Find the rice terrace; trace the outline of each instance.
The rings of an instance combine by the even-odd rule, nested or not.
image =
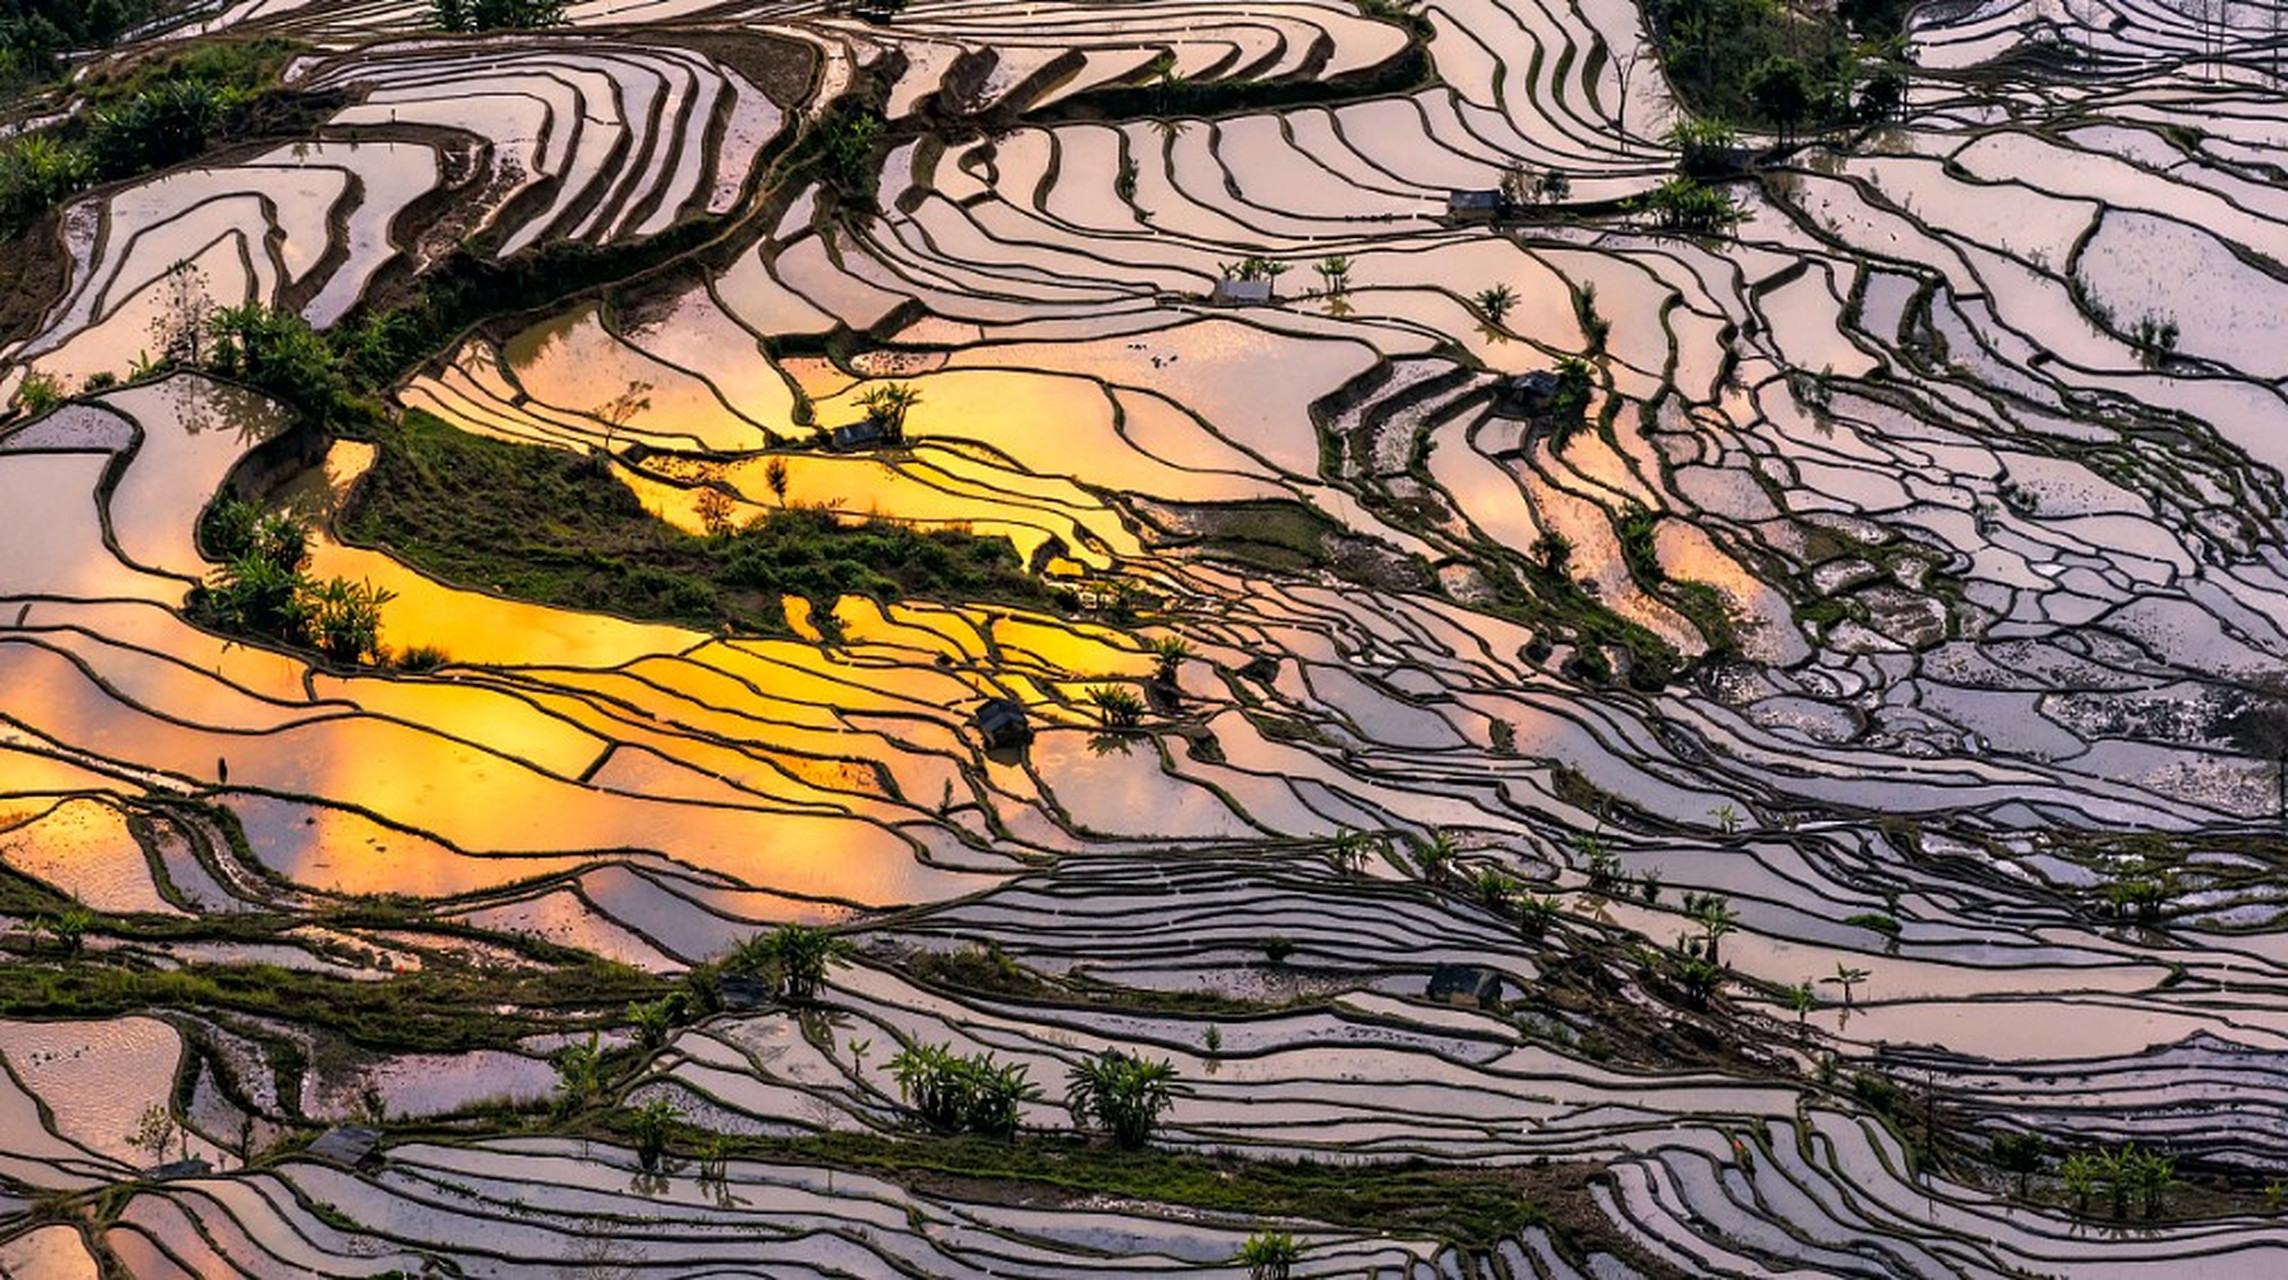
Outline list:
[[[2288,0],[0,0],[0,1277],[1519,1277],[2288,1275]]]

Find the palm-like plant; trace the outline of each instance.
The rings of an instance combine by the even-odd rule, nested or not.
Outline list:
[[[304,595],[304,628],[311,643],[330,659],[344,665],[376,660],[381,656],[381,608],[396,597],[394,593],[366,582],[353,583],[339,577],[309,587]]]
[[[950,1131],[969,1131],[996,1137],[1012,1136],[1018,1128],[1023,1104],[1039,1096],[1040,1089],[1029,1081],[1029,1067],[1021,1063],[1002,1064],[989,1053],[967,1056],[955,1054],[948,1044],[915,1044],[905,1046],[890,1064],[902,1098],[931,1125]]]
[[[568,1112],[577,1108],[600,1092],[604,1083],[604,1077],[599,1036],[593,1031],[585,1044],[573,1044],[560,1051],[554,1061],[557,1077],[558,1109]]]
[[[1160,683],[1174,685],[1181,664],[1193,655],[1193,651],[1187,640],[1180,636],[1171,635],[1156,638],[1149,642],[1148,649],[1155,658],[1155,677]]]
[[[1786,988],[1785,995],[1789,1008],[1798,1015],[1799,1028],[1806,1027],[1808,1014],[1817,1005],[1814,983],[1808,979],[1803,982]]]
[[[65,954],[77,955],[84,947],[84,936],[94,923],[94,916],[90,909],[76,902],[63,911],[49,927]]]
[[[1623,882],[1622,866],[1619,857],[1607,850],[1598,836],[1588,832],[1578,832],[1571,838],[1575,851],[1583,857],[1591,890],[1601,893],[1609,893]]]
[[[1416,858],[1422,869],[1425,879],[1432,883],[1441,883],[1447,877],[1460,851],[1451,836],[1442,830],[1434,831],[1429,841],[1417,845]]]
[[[895,440],[903,440],[908,412],[922,401],[922,395],[919,391],[904,383],[891,383],[870,390],[860,397],[860,405],[866,409],[870,419],[881,427]]]
[[[1492,866],[1480,866],[1470,876],[1470,887],[1485,905],[1498,911],[1506,909],[1518,895],[1521,887],[1517,879],[1501,868]]]
[[[1172,1105],[1176,1070],[1171,1062],[1150,1060],[1113,1049],[1074,1065],[1068,1073],[1067,1106],[1076,1126],[1097,1128],[1122,1147],[1141,1148],[1147,1144],[1162,1114]]]
[[[1726,979],[1727,969],[1705,957],[1681,951],[1672,960],[1674,974],[1688,1005],[1696,1009],[1705,1007],[1721,988]]]
[[[1519,296],[1511,286],[1503,284],[1486,288],[1473,295],[1472,301],[1485,316],[1490,324],[1497,326],[1502,324],[1506,316],[1518,304]]]
[[[1845,1007],[1851,1007],[1853,1000],[1853,990],[1856,985],[1867,980],[1871,975],[1868,969],[1839,964],[1835,975],[1820,980],[1823,985],[1840,985],[1843,990]]]
[[[1118,729],[1134,728],[1141,723],[1146,709],[1142,700],[1131,690],[1117,686],[1099,685],[1087,689],[1088,700],[1097,708],[1106,727]]]
[[[1352,260],[1345,256],[1336,255],[1323,258],[1314,264],[1314,270],[1324,282],[1324,292],[1330,296],[1342,296],[1349,291],[1349,275],[1352,268]]]

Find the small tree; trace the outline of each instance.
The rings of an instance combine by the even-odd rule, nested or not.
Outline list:
[[[720,538],[728,536],[733,530],[733,518],[736,509],[735,502],[729,494],[712,484],[705,484],[700,487],[695,503],[695,513],[708,536]]]
[[[154,1164],[165,1161],[166,1152],[177,1131],[177,1122],[168,1107],[155,1103],[145,1108],[141,1115],[135,1132],[127,1136],[127,1141],[132,1145],[149,1153]]]
[[[772,457],[765,466],[766,483],[779,505],[783,507],[787,500],[789,474],[787,462],[783,457]]]
[[[1329,297],[1341,297],[1349,292],[1349,277],[1353,261],[1345,256],[1336,255],[1320,259],[1314,265],[1314,270],[1323,280],[1323,290]]]
[[[594,410],[593,415],[605,425],[603,449],[607,454],[612,451],[616,437],[640,414],[648,412],[653,405],[649,393],[655,388],[651,382],[640,380],[630,380],[623,391]]]
[[[2048,1143],[2039,1133],[1998,1133],[1990,1141],[1990,1152],[1997,1166],[2015,1175],[2018,1198],[2025,1199],[2028,1195],[2030,1178],[2045,1166]]]
[[[1704,930],[1705,954],[1711,964],[1721,964],[1719,949],[1721,938],[1737,929],[1739,917],[1726,898],[1715,894],[1708,894],[1699,898],[1688,907],[1691,916]]]
[[[1068,1073],[1067,1107],[1076,1126],[1096,1129],[1108,1135],[1119,1146],[1131,1149],[1146,1146],[1163,1113],[1172,1105],[1176,1070],[1171,1062],[1150,1060],[1116,1050],[1108,1050],[1074,1065]]]
[[[1786,55],[1772,55],[1750,71],[1744,83],[1747,98],[1777,129],[1783,143],[1791,139],[1795,128],[1809,115],[1817,97],[1810,72],[1800,60]]]

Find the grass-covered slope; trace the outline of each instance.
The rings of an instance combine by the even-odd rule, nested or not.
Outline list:
[[[659,520],[599,459],[474,436],[418,410],[381,432],[377,459],[339,523],[345,537],[387,549],[431,575],[541,604],[607,611],[642,619],[760,631],[781,630],[785,595],[828,600],[842,593],[1043,603],[1047,593],[1007,540],[945,530],[921,532],[886,521],[849,521],[827,510],[786,508],[719,537],[694,536]]]

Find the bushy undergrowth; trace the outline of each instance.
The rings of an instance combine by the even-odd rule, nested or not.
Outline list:
[[[1673,85],[1695,112],[1713,119],[1757,123],[1786,135],[1799,128],[1862,123],[1882,118],[1896,108],[1901,85],[1891,63],[1902,10],[1891,0],[1869,0],[1827,8],[1769,0],[1650,0],[1646,12]]]
[[[153,0],[0,0],[0,92],[15,91],[50,79],[61,72],[60,55],[71,50],[102,47],[154,12]]]
[[[171,57],[148,60],[117,76],[92,78],[81,90],[87,109],[61,127],[24,136],[0,149],[0,213],[15,221],[34,217],[94,183],[128,178],[188,161],[246,128],[255,100],[274,85],[294,46],[278,40],[205,43]]]
[[[392,596],[386,591],[338,577],[322,582],[308,573],[309,528],[291,516],[264,512],[254,504],[228,496],[210,507],[201,528],[203,542],[223,564],[208,582],[194,591],[190,606],[201,619],[224,630],[317,651],[333,661],[350,665],[382,659],[382,608]]]

